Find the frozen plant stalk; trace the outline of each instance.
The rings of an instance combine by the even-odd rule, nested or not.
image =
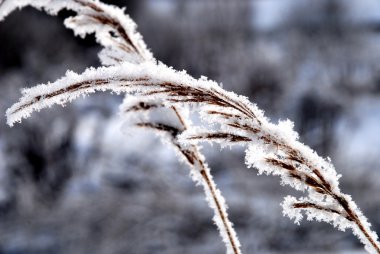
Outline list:
[[[178,153],[178,157],[183,161],[187,163],[191,170],[191,175],[194,182],[202,185],[209,205],[214,211],[214,221],[218,228],[225,244],[228,253],[241,253],[240,248],[240,244],[235,231],[228,217],[225,201],[219,190],[217,188],[212,176],[209,168],[205,162],[204,156],[200,153],[199,148],[195,145],[185,145],[178,140],[179,135],[185,131],[191,124],[191,120],[187,117],[188,111],[186,108],[166,107],[161,102],[140,96],[138,97],[127,97],[121,107],[122,116],[127,127],[131,126],[153,130],[160,134],[165,142],[173,146]]]
[[[169,124],[160,118],[156,119],[147,118],[131,123],[141,127],[153,129],[165,134],[169,143],[176,147],[180,155],[190,165],[195,180],[203,184],[211,206],[215,211],[217,224],[226,243],[228,253],[240,253],[239,244],[225,212],[224,199],[219,195],[206,165],[196,146],[198,142],[217,142],[224,146],[239,144],[246,147],[246,165],[257,169],[259,173],[279,175],[283,184],[287,184],[307,195],[299,199],[289,196],[282,203],[283,213],[299,224],[305,214],[307,219],[328,222],[341,230],[350,228],[363,244],[368,252],[380,254],[380,249],[377,234],[370,229],[369,223],[350,196],[341,192],[339,185],[339,177],[329,159],[322,158],[307,146],[298,141],[298,134],[293,131],[293,123],[289,121],[281,121],[277,124],[270,123],[261,110],[246,98],[224,90],[216,83],[205,78],[195,79],[184,72],[179,72],[161,63],[155,61],[141,39],[135,32],[131,19],[124,23],[124,14],[118,9],[104,5],[94,0],[72,0],[63,2],[57,0],[19,1],[17,6],[13,1],[0,1],[0,19],[15,8],[30,5],[55,13],[65,7],[78,12],[77,16],[64,22],[78,34],[82,35],[95,31],[98,41],[107,49],[101,53],[104,64],[110,67],[90,68],[81,74],[67,72],[65,76],[53,83],[39,85],[29,89],[25,89],[19,102],[13,105],[7,112],[8,125],[12,125],[29,115],[34,111],[56,104],[64,104],[89,93],[107,90],[134,96],[132,101],[127,100],[122,108],[122,117],[158,109],[166,111],[165,115],[176,113],[177,124]],[[183,117],[185,110],[194,110],[201,115],[202,123],[197,126],[191,125],[188,119]],[[115,37],[111,36],[110,32],[120,35]]]
[[[110,6],[103,4],[98,1],[86,0],[70,0],[66,1],[50,0],[38,0],[32,1],[28,0],[18,1],[4,1],[0,0],[0,20],[15,9],[30,5],[37,8],[42,8],[51,14],[55,14],[63,8],[74,10],[78,15],[66,19],[65,24],[67,27],[73,29],[74,33],[82,37],[90,33],[95,33],[96,39],[104,48],[99,54],[102,64],[110,66],[114,65],[118,65],[124,62],[134,63],[155,62],[155,60],[142,39],[141,35],[135,31],[136,25],[123,10],[116,7]],[[184,131],[191,122],[176,107],[172,106],[166,113],[168,115],[174,115],[174,120],[177,124],[173,126],[173,122],[163,123],[162,119],[158,120],[147,119],[147,122],[136,122],[135,126],[152,129],[160,133],[164,133],[163,137],[167,137],[168,143],[174,147],[179,153],[179,158],[188,163],[191,170],[192,179],[198,184],[202,184],[209,205],[214,211],[214,220],[219,230],[221,236],[225,244],[227,253],[240,254],[240,244],[235,231],[228,217],[225,201],[221,193],[217,188],[210,171],[200,150],[196,145],[186,146],[180,144],[177,138],[182,131]],[[122,113],[122,117],[127,118],[131,115],[135,116],[139,114],[154,110],[164,110],[163,104],[159,102],[155,102],[146,98],[136,96],[135,98],[127,98],[121,108]]]

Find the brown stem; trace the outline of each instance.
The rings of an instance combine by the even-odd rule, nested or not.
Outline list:
[[[291,205],[295,208],[302,209],[306,209],[311,208],[319,210],[337,214],[341,216],[344,216],[347,220],[352,221],[351,217],[343,215],[342,212],[339,211],[332,208],[326,207],[310,202],[298,202]]]
[[[223,223],[224,228],[227,233],[229,241],[232,247],[234,254],[236,254],[240,253],[238,245],[235,241],[233,237],[233,232],[232,234],[233,229],[230,228],[228,224],[228,219],[222,208],[221,202],[216,194],[216,190],[214,185],[212,183],[211,177],[202,159],[201,158],[200,153],[198,149],[199,148],[194,145],[191,146],[194,152],[193,154],[200,166],[200,173],[202,176],[204,181],[212,196],[214,202],[217,208],[217,211]],[[173,106],[171,107],[177,116],[185,131],[187,128],[187,126],[183,118],[179,112],[176,108],[176,107]]]
[[[373,239],[362,223],[359,217],[356,213],[349,205],[349,203],[344,197],[334,193],[332,193],[331,186],[325,179],[319,170],[315,169],[313,169],[313,173],[317,175],[317,176],[321,181],[325,192],[338,202],[345,211],[347,214],[347,219],[354,222],[370,243],[375,249],[376,250],[378,254],[380,254],[380,247],[376,241],[377,240]]]
[[[347,214],[348,219],[354,222],[370,243],[375,249],[378,254],[380,254],[380,247],[376,241],[375,238],[374,240],[364,226],[359,217],[354,210],[350,207],[349,203],[344,197],[337,194],[333,193],[331,189],[331,185],[327,182],[323,176],[323,175],[318,169],[314,168],[313,173],[319,178],[322,183],[322,185],[327,194],[329,195],[338,202],[345,211]]]
[[[355,223],[358,227],[365,237],[374,248],[378,254],[380,254],[380,247],[376,240],[373,238],[363,224],[356,212],[350,207],[349,203],[344,196],[341,195],[334,192],[332,186],[326,179],[323,174],[318,168],[314,166],[298,151],[290,147],[285,144],[280,144],[281,146],[289,156],[288,158],[293,161],[295,161],[306,166],[307,167],[312,170],[313,176],[303,173],[304,177],[299,176],[299,173],[297,172],[297,168],[276,159],[268,158],[267,162],[273,165],[286,169],[290,172],[290,176],[294,177],[303,182],[307,185],[312,188],[316,191],[329,196],[333,198],[344,210],[346,214],[345,218]],[[294,208],[314,208],[331,212],[341,214],[335,210],[328,209],[319,206],[315,204],[307,203],[299,203],[294,205]],[[274,140],[268,138],[271,143],[278,143]]]
[[[373,239],[360,220],[360,219],[354,210],[350,207],[348,202],[344,197],[333,194],[333,198],[343,207],[347,214],[353,221],[371,244],[374,247],[378,254],[380,254],[380,247],[376,241],[377,240]]]
[[[200,172],[210,191],[212,195],[213,200],[217,208],[218,214],[222,221],[228,236],[229,241],[232,247],[234,254],[238,254],[239,253],[239,249],[233,238],[232,234],[232,230],[229,226],[227,221],[228,221],[227,215],[223,212],[222,206],[216,194],[215,186],[212,184],[211,177],[208,173],[203,162],[200,159],[199,161],[201,169]]]
[[[331,185],[327,182],[323,176],[320,171],[315,168],[314,167],[313,172],[318,178],[319,178],[322,183],[321,184],[323,187],[324,191],[340,204],[347,214],[347,219],[354,222],[370,243],[375,249],[376,250],[378,254],[380,254],[380,247],[376,241],[377,240],[373,239],[362,223],[359,217],[354,210],[350,207],[349,203],[344,197],[339,195],[332,192]]]

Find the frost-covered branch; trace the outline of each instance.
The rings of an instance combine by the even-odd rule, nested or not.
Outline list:
[[[329,159],[325,159],[317,155],[312,149],[298,141],[298,134],[293,131],[293,123],[289,121],[281,121],[277,124],[271,123],[257,107],[246,98],[224,90],[216,83],[205,78],[195,79],[184,72],[179,72],[161,63],[157,63],[151,58],[147,61],[140,57],[138,61],[121,61],[122,57],[114,61],[104,62],[114,65],[110,67],[90,68],[81,74],[70,72],[55,82],[23,90],[23,97],[7,111],[8,124],[12,125],[23,118],[27,117],[34,111],[57,104],[65,104],[82,95],[108,90],[112,92],[129,94],[137,98],[140,102],[129,106],[125,111],[149,111],[153,109],[175,109],[169,112],[176,113],[180,124],[176,126],[165,122],[152,120],[134,122],[137,126],[153,129],[164,133],[192,168],[193,175],[199,174],[195,179],[202,183],[211,202],[212,206],[221,220],[215,220],[220,229],[228,233],[222,233],[224,239],[231,242],[235,234],[229,235],[228,230],[232,228],[230,224],[225,224],[224,219],[225,210],[218,208],[218,202],[224,203],[223,199],[215,200],[219,195],[201,155],[195,145],[199,142],[217,142],[224,146],[239,144],[246,146],[246,166],[257,168],[260,173],[279,175],[283,184],[287,184],[305,193],[305,197],[298,199],[288,196],[282,204],[285,214],[299,223],[305,213],[309,220],[313,219],[328,222],[342,230],[351,228],[370,253],[380,253],[378,238],[375,232],[371,231],[369,223],[350,196],[342,193],[339,187],[339,176]],[[114,16],[106,14],[106,18],[89,18],[86,13],[98,13],[106,10],[104,6],[99,9],[82,3],[100,3],[96,1],[73,0],[64,7],[84,10],[84,23],[78,22],[72,27],[84,27],[85,33],[92,32],[102,34],[103,30],[93,28],[99,25],[105,28],[104,42],[112,41],[115,30],[120,36],[116,38],[127,41],[119,30],[119,26],[106,20]],[[186,125],[181,115],[183,107],[199,112],[203,121],[199,126]],[[37,7],[43,7],[50,12],[56,11],[61,2],[53,0],[19,1]],[[120,51],[131,52],[137,57],[141,53],[138,47],[130,46],[135,44],[130,44],[127,49],[119,46]],[[3,1],[0,11],[4,8],[6,15],[12,8],[6,5],[10,1]],[[88,26],[82,25],[94,20],[98,25]],[[237,253],[232,243],[229,248]]]

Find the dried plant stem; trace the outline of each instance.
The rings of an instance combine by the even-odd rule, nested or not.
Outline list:
[[[363,234],[378,253],[380,254],[380,247],[377,241],[374,239],[372,237],[364,226],[360,218],[354,210],[350,207],[349,203],[346,199],[345,197],[335,193],[332,193],[331,190],[330,186],[322,176],[322,174],[317,170],[316,169],[317,174],[322,182],[323,186],[325,187],[324,189],[328,195],[329,195],[340,204],[347,214],[346,217],[347,219],[354,222],[358,227]]]
[[[298,198],[287,196],[282,204],[284,214],[294,219],[297,224],[303,217],[301,211],[305,211],[309,219],[328,222],[342,230],[351,228],[370,253],[380,254],[380,246],[375,232],[370,229],[370,225],[351,197],[341,192],[339,185],[339,176],[330,161],[323,158],[307,146],[298,141],[298,134],[293,131],[293,124],[289,121],[281,121],[276,125],[271,123],[260,109],[246,98],[224,90],[216,83],[205,78],[195,79],[183,72],[178,72],[163,64],[156,62],[139,35],[135,30],[135,23],[123,14],[122,10],[110,7],[95,0],[39,1],[35,0],[11,1],[0,0],[0,20],[15,9],[30,5],[39,8],[44,8],[54,14],[54,9],[68,8],[77,12],[77,16],[67,19],[65,24],[81,35],[95,32],[97,38],[104,49],[100,55],[102,63],[112,67],[91,68],[79,75],[70,72],[55,82],[25,90],[20,101],[7,110],[7,122],[11,125],[30,115],[34,111],[56,104],[64,104],[84,95],[100,91],[110,90],[117,93],[131,94],[140,99],[150,99],[157,103],[152,105],[138,104],[130,108],[131,111],[147,110],[151,108],[166,107],[174,111],[180,123],[180,127],[162,122],[148,121],[135,124],[140,127],[150,128],[168,134],[172,144],[189,164],[194,181],[202,184],[207,199],[215,214],[214,219],[227,248],[227,253],[240,254],[240,244],[227,214],[225,202],[212,178],[210,171],[196,142],[218,142],[223,145],[240,144],[246,146],[246,166],[257,168],[260,173],[280,175],[283,183],[291,186],[297,190],[307,192],[306,196]],[[187,125],[187,121],[177,107],[197,105],[203,125],[218,123],[215,128],[209,128]]]
[[[263,138],[273,144],[283,149],[290,160],[305,166],[311,170],[311,173],[300,172],[297,166],[295,166],[291,163],[287,163],[279,159],[267,158],[266,161],[274,166],[285,169],[289,172],[289,176],[300,181],[302,181],[308,186],[316,192],[329,196],[339,205],[342,211],[309,202],[298,202],[293,204],[293,208],[298,209],[316,209],[318,210],[337,214],[356,224],[359,230],[372,246],[378,254],[380,254],[380,248],[379,244],[373,236],[364,225],[364,222],[360,219],[364,217],[358,215],[356,211],[350,205],[350,201],[341,193],[337,193],[323,175],[325,175],[320,170],[308,162],[307,158],[298,151],[283,143],[281,143],[270,136]]]
[[[201,173],[202,176],[204,181],[212,195],[213,201],[216,205],[218,214],[222,221],[230,243],[233,250],[233,253],[236,254],[240,253],[236,237],[233,236],[236,235],[236,234],[231,226],[229,222],[228,216],[225,211],[222,207],[221,203],[216,194],[216,187],[212,180],[211,176],[208,171],[207,171],[203,162],[199,161],[201,169],[200,173]]]
[[[297,199],[292,200],[284,211],[292,218],[294,210],[300,210],[314,211],[310,218],[318,218],[325,221],[331,222],[342,229],[352,228],[366,246],[373,248],[373,252],[380,254],[375,232],[370,231],[370,225],[351,199],[340,191],[338,184],[338,176],[332,164],[320,157],[309,148],[299,142],[282,126],[275,127],[264,118],[255,106],[242,98],[224,91],[213,83],[208,83],[210,87],[203,86],[203,80],[196,80],[161,65],[154,65],[149,63],[140,65],[126,65],[98,70],[89,70],[73,81],[68,77],[47,86],[35,87],[24,92],[23,98],[8,111],[8,121],[11,123],[35,110],[57,103],[59,96],[65,96],[63,101],[75,99],[80,94],[90,93],[99,90],[111,90],[117,92],[135,93],[133,95],[153,96],[167,106],[172,105],[183,126],[181,131],[177,131],[172,140],[191,165],[199,164],[199,154],[194,147],[185,146],[177,137],[180,132],[183,139],[193,141],[216,141],[224,143],[238,143],[249,146],[246,159],[249,166],[253,166],[264,172],[281,175],[284,182],[300,190],[307,190],[309,194],[305,200],[315,201],[313,206],[295,206]],[[187,129],[185,123],[174,106],[194,103],[201,104],[204,115],[203,119],[222,123],[223,129],[200,131],[193,128]],[[223,226],[219,228],[229,235],[233,235],[232,228]],[[226,217],[216,209],[216,213],[227,226],[228,222]],[[342,221],[336,219],[336,214],[341,215]],[[162,76],[161,72],[167,72],[167,76]],[[314,200],[315,195],[322,199]],[[213,187],[206,186],[209,191]],[[313,213],[317,211],[324,213]]]
[[[353,218],[354,222],[362,232],[367,239],[371,244],[377,252],[379,254],[380,254],[380,247],[378,243],[373,239],[369,233],[365,228],[357,215],[352,209],[348,207],[349,208],[345,211],[350,215],[350,218]]]
[[[0,0],[0,7],[4,7],[3,4],[6,3],[6,7],[0,10],[0,20],[16,8],[20,8],[30,5],[34,7],[44,9],[51,14],[56,14],[57,11],[64,8],[70,9],[75,11],[76,15],[65,19],[65,25],[73,30],[78,35],[83,36],[90,33],[95,33],[97,40],[104,48],[99,55],[103,65],[108,65],[115,66],[126,62],[140,64],[138,63],[150,62],[155,65],[155,59],[147,48],[139,33],[135,31],[136,25],[121,9],[104,4],[96,0],[69,0],[62,2],[53,0],[44,2],[34,1],[31,0],[18,3],[5,0]],[[224,198],[222,197],[213,180],[209,169],[205,163],[204,158],[197,146],[193,145],[185,148],[179,143],[177,138],[179,130],[169,125],[148,123],[139,124],[142,127],[150,127],[170,134],[172,143],[182,154],[191,166],[193,171],[198,170],[198,175],[192,179],[200,182],[203,186],[207,198],[210,206],[214,209],[215,215],[214,219],[226,244],[227,252],[237,254],[241,253],[239,249],[240,245],[231,223],[228,219]],[[74,93],[89,89],[96,87],[103,87],[104,90],[106,85],[113,81],[111,79],[99,79],[77,83],[72,86],[66,87],[47,94],[44,96],[35,96],[32,100],[12,112],[17,113],[31,106],[35,103],[39,103],[44,104],[45,100],[53,99],[69,92]],[[182,126],[181,130],[186,130],[186,120],[173,105],[172,109],[177,116]],[[139,82],[143,86],[150,82],[147,78],[129,80],[133,83]],[[122,82],[128,83],[128,79]]]
[[[228,217],[227,213],[225,209],[224,201],[219,199],[221,198],[217,194],[217,188],[215,182],[214,182],[210,173],[210,169],[206,165],[203,159],[203,155],[201,155],[198,147],[192,144],[190,148],[192,152],[194,158],[197,162],[199,172],[201,175],[203,180],[202,183],[203,187],[209,191],[205,194],[210,193],[212,197],[212,201],[215,206],[215,215],[219,217],[222,222],[222,228],[219,230],[223,230],[227,235],[228,240],[234,254],[242,253],[239,248],[240,244],[236,236],[237,235]],[[188,128],[184,119],[174,105],[170,108],[172,108],[179,120],[185,131]],[[190,164],[195,160],[187,160]],[[178,147],[182,150],[181,146]],[[221,227],[219,224],[218,227]]]
[[[130,98],[125,100],[121,108],[128,124],[131,120],[129,116],[135,117],[141,111],[144,121],[139,117],[137,123],[134,120],[132,125],[142,128],[147,128],[165,134],[162,138],[169,138],[169,142],[179,153],[180,157],[186,161],[190,169],[190,174],[194,182],[202,185],[205,195],[209,205],[214,211],[214,221],[218,228],[227,250],[228,254],[240,254],[240,243],[234,230],[232,224],[228,218],[227,209],[224,198],[218,190],[211,174],[210,169],[205,162],[205,158],[201,153],[197,145],[186,145],[178,141],[178,136],[189,128],[190,120],[184,117],[180,110],[175,106],[166,107],[162,102],[156,101],[151,101],[147,98],[142,98],[136,99]],[[155,120],[149,118],[150,114],[158,116],[158,112],[154,111],[164,111],[165,115],[172,115],[177,119],[169,123],[163,119]]]
[[[312,203],[308,202],[304,202],[294,203],[292,207],[302,209],[313,208],[315,209],[338,214],[346,218],[346,219],[355,223],[360,230],[369,242],[379,254],[380,254],[380,247],[376,240],[372,237],[363,225],[363,224],[356,212],[349,206],[349,202],[342,196],[336,193],[332,193],[331,190],[328,190],[328,185],[322,184],[324,193],[332,197],[344,210],[346,214],[341,214],[343,213],[334,209],[328,208]]]

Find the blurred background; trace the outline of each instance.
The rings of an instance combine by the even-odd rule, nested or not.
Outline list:
[[[96,53],[100,50],[91,35],[84,40],[74,37],[72,31],[64,28],[62,20],[72,13],[62,11],[58,18],[27,8],[10,15],[0,26],[0,197],[0,253],[9,254],[59,253],[224,253],[225,249],[211,220],[212,212],[205,201],[202,190],[190,180],[188,167],[178,162],[172,149],[147,133],[121,133],[118,112],[121,96],[100,93],[77,101],[64,108],[58,106],[33,114],[31,118],[10,129],[6,124],[4,113],[20,96],[20,88],[55,80],[69,69],[80,72],[89,66],[100,66]],[[223,83],[224,88],[247,96],[259,105],[274,122],[288,118],[294,121],[302,141],[318,151],[320,155],[330,157],[341,175],[341,189],[352,196],[372,224],[375,231],[380,231],[380,2],[375,0],[210,0],[206,1],[188,0],[112,0],[106,2],[124,6],[137,23],[146,42],[158,59],[178,69],[185,69],[196,77],[204,75]],[[230,218],[234,223],[245,253],[362,253],[362,246],[350,232],[340,232],[328,224],[303,221],[299,227],[282,215],[280,204],[284,196],[294,193],[289,187],[280,186],[278,177],[257,176],[255,170],[245,168],[243,148],[221,150],[218,146],[205,146],[204,151],[217,183],[228,201]]]

